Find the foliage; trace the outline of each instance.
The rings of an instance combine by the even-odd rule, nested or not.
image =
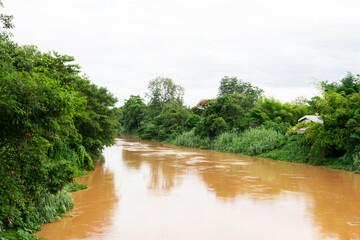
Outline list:
[[[215,99],[204,99],[198,102],[197,105],[192,108],[191,111],[196,114],[201,115],[205,109],[209,106],[210,103],[217,100],[217,98],[213,98]]]
[[[60,217],[68,211],[73,208],[74,204],[71,195],[66,191],[61,191],[56,194],[46,194],[39,203],[34,206],[34,209],[28,217],[29,222],[36,222],[41,224],[46,223],[54,222],[56,220],[60,220]]]
[[[229,152],[240,153],[250,155],[258,155],[262,153],[270,151],[278,147],[278,139],[283,136],[275,130],[271,129],[267,129],[263,127],[259,128],[254,128],[248,129],[241,133],[231,132],[224,132],[214,140],[214,149],[217,150]]]
[[[173,138],[177,135],[183,132],[185,128],[184,126],[190,114],[189,110],[185,107],[181,105],[174,103],[169,103],[164,105],[163,109],[161,111],[157,116],[153,117],[148,117],[152,115],[150,115],[141,122],[141,126],[138,131],[141,138],[148,139],[154,139],[164,141],[164,140]],[[151,108],[147,109],[151,111]]]
[[[65,191],[72,192],[80,191],[81,190],[86,189],[89,187],[85,184],[76,182],[77,181],[72,181],[71,183],[67,184],[64,188]]]
[[[9,35],[4,31],[12,27],[11,18],[1,15],[0,20],[3,25],[0,31],[0,167],[0,230],[12,230],[10,234],[24,235],[23,239],[31,239],[25,236],[28,232],[33,230],[36,224],[56,218],[72,206],[72,202],[67,193],[61,190],[77,175],[85,170],[90,170],[94,168],[92,162],[94,158],[98,157],[103,148],[112,144],[119,128],[119,110],[115,108],[116,98],[104,88],[98,87],[90,82],[86,77],[80,77],[80,66],[73,64],[73,57],[56,53],[42,53],[34,46],[19,46],[10,40]]]
[[[357,109],[353,117],[347,122],[345,131],[346,131],[345,147],[347,151],[343,158],[344,163],[352,164],[352,170],[357,171],[355,172],[360,172],[360,110],[358,109]]]
[[[284,104],[277,100],[273,98],[268,98],[264,97],[259,100],[256,106],[249,111],[249,115],[253,124],[257,126],[262,124],[268,121],[271,121],[279,124],[282,123],[288,124],[292,126],[296,124],[299,118],[307,114],[308,110],[306,105],[285,103]]]
[[[219,98],[215,101],[211,101],[207,107],[202,114],[202,118],[196,128],[198,133],[204,136],[212,138],[220,134],[225,131],[230,130],[237,129],[243,129],[247,125],[246,123],[244,106],[247,105],[247,100],[244,96],[237,93],[231,95],[227,94]]]
[[[175,145],[188,147],[195,148],[207,148],[207,149],[211,148],[211,142],[209,138],[204,138],[200,136],[195,133],[195,129],[190,130],[192,131],[185,132],[180,135],[178,135],[175,139],[170,142],[171,143]]]
[[[259,99],[263,92],[263,90],[255,86],[248,82],[244,82],[244,81],[235,77],[229,77],[225,76],[225,77],[221,79],[220,83],[218,96],[221,97],[227,94],[231,94],[236,93],[242,94],[244,97],[249,98],[251,103],[256,103],[258,99]]]
[[[308,146],[303,144],[300,140],[301,136],[297,135],[293,135],[295,136],[291,136],[281,148],[275,149],[269,152],[258,155],[261,157],[279,160],[291,162],[306,163],[308,160],[309,150],[310,152],[310,147]]]
[[[360,101],[360,78],[349,73],[338,83],[321,82],[320,86],[323,96],[316,96],[310,99],[299,98],[291,103],[283,103],[273,98],[262,97],[262,90],[235,77],[225,77],[221,79],[219,89],[218,98],[203,99],[190,110],[182,105],[183,88],[177,85],[167,78],[159,78],[152,80],[149,84],[149,102],[146,106],[139,96],[131,96],[122,108],[121,122],[125,127],[125,131],[136,133],[142,138],[154,139],[188,147],[198,147],[254,155],[258,155],[281,160],[324,165],[328,164],[360,172],[360,115],[359,111]],[[317,123],[298,123],[298,119],[305,115],[316,115],[321,117],[323,124]],[[27,64],[22,61],[18,61],[18,68],[28,68]],[[328,159],[338,159],[329,163]]]
[[[182,104],[183,102],[184,89],[180,86],[175,84],[172,79],[168,78],[159,77],[149,82],[148,87],[149,92],[146,96],[150,99],[150,104],[158,108],[163,108],[165,104],[173,102],[173,103]]]
[[[360,81],[359,76],[354,76],[353,74],[349,73],[348,73],[346,77],[343,78],[340,82],[341,83],[334,82],[330,83],[326,81],[321,82],[321,86],[325,92],[331,93],[334,92],[338,93],[342,93],[345,95],[351,95],[351,94],[359,92],[360,88]]]
[[[142,122],[144,110],[146,106],[143,99],[139,96],[137,96],[131,95],[129,99],[125,100],[125,104],[121,107],[123,116],[122,114],[121,122],[124,128],[124,131],[130,133],[136,131],[140,126],[141,120]]]

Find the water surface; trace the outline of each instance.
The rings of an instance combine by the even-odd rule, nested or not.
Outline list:
[[[61,222],[47,224],[37,235],[51,240],[78,239],[102,239],[107,240],[124,239],[128,240],[189,239],[203,240],[234,239],[314,240],[321,239],[360,239],[360,176],[349,172],[301,164],[297,164],[227,153],[221,153],[212,151],[177,147],[150,141],[143,141],[129,137],[124,137],[117,140],[117,145],[104,150],[104,159],[97,163],[96,170],[88,176],[81,177],[78,181],[87,184],[89,188],[73,194],[76,205],[70,213],[75,217],[64,217]]]

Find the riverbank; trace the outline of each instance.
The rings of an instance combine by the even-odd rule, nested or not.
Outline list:
[[[357,206],[360,193],[359,189],[360,175],[302,164],[296,164],[236,154],[193,148],[184,148],[158,142],[142,140],[132,137],[124,137],[117,140],[117,144],[104,150],[104,166],[96,166],[96,170],[89,175],[81,178],[81,182],[87,184],[90,188],[73,194],[76,205],[69,213],[74,218],[66,218],[44,226],[41,236],[52,240],[75,239],[104,239],[108,240],[127,239],[142,239],[145,235],[148,240],[171,239],[205,239],[212,240],[225,238],[229,240],[242,239],[268,239],[285,240],[290,238],[298,240],[303,239],[315,240],[324,239],[346,239],[349,235],[357,239],[360,233],[357,219],[360,214]]]
[[[309,162],[309,158],[311,147],[305,144],[301,139],[304,135],[297,135],[287,136],[280,134],[272,130],[262,130],[258,128],[245,131],[245,134],[233,133],[226,132],[213,139],[207,138],[203,138],[196,134],[193,130],[182,134],[173,139],[168,139],[161,142],[180,146],[194,148],[207,149],[222,152],[236,153],[245,155],[265,158],[289,162],[302,163],[313,165],[318,165],[334,169],[344,170],[357,173],[357,171],[352,170],[352,165],[344,163],[341,158],[332,156],[324,158],[324,161],[316,164]],[[135,135],[131,135],[140,138],[141,137]],[[151,139],[156,141],[156,139]]]
[[[67,215],[67,212],[74,208],[75,204],[71,193],[79,191],[88,188],[87,184],[79,183],[75,180],[65,186],[62,190],[55,194],[45,194],[40,202],[34,206],[31,213],[26,220],[27,224],[21,228],[16,227],[16,222],[13,223],[14,227],[13,229],[7,229],[6,231],[0,232],[0,239],[12,240],[16,240],[20,239],[25,240],[36,240],[43,239],[34,234],[39,231],[43,228],[44,224],[52,223],[56,221],[61,221],[61,218],[66,216],[71,218],[71,215]]]

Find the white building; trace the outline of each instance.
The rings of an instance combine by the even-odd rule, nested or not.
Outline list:
[[[306,115],[302,117],[297,121],[303,123],[311,122],[323,124],[323,120],[320,119],[320,116],[312,115]]]
[[[320,116],[312,115],[306,115],[304,116],[299,119],[298,120],[299,123],[306,123],[311,122],[323,124],[323,120],[320,119]],[[297,130],[298,135],[299,134],[301,134],[305,133],[305,131],[310,127],[304,127]]]

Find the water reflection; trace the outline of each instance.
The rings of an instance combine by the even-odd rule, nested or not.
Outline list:
[[[104,151],[105,163],[100,163],[95,172],[79,180],[91,186],[88,190],[81,191],[74,194],[76,207],[71,213],[76,217],[64,219],[60,222],[47,225],[39,235],[53,240],[60,239],[101,239],[105,240],[126,239],[172,239],[270,239],[283,240],[354,239],[360,239],[360,209],[358,205],[360,198],[360,176],[347,172],[300,164],[296,164],[213,151],[175,147],[151,141],[142,141],[129,137],[118,139],[117,145]]]
[[[123,143],[123,160],[129,168],[140,168],[143,164],[147,165],[150,177],[148,181],[149,188],[154,191],[169,192],[170,189],[179,187],[184,177],[191,175],[196,175],[206,184],[207,190],[214,193],[218,199],[227,202],[237,201],[239,199],[248,198],[257,204],[269,205],[277,201],[287,202],[290,196],[292,200],[297,199],[304,209],[304,217],[310,219],[313,226],[314,232],[319,231],[315,239],[360,239],[360,210],[358,206],[360,198],[359,176],[351,173],[301,164],[295,164],[245,156],[234,154],[175,147],[171,147],[151,141],[140,141],[133,139],[125,139]],[[294,204],[294,208],[300,207]]]

